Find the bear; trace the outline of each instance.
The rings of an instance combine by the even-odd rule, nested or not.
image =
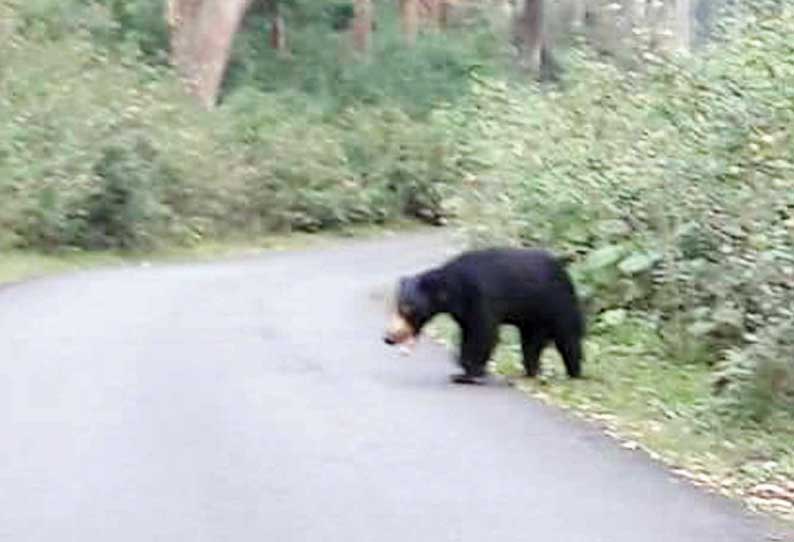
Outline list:
[[[583,359],[582,342],[585,331],[584,319],[575,286],[562,261],[546,250],[533,248],[497,248],[464,251],[442,265],[411,276],[403,276],[398,281],[395,312],[392,321],[383,338],[388,345],[400,345],[416,339],[425,325],[437,314],[449,314],[461,329],[458,362],[463,371],[449,376],[452,382],[462,384],[480,384],[486,376],[486,366],[499,339],[499,326],[514,325],[520,332],[524,370],[529,378],[537,376],[540,370],[540,357],[544,349],[552,341],[561,356],[568,376],[575,379],[581,376]]]

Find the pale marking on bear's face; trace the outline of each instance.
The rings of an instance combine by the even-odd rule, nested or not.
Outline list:
[[[415,343],[416,331],[406,319],[398,313],[393,315],[389,326],[386,333],[386,337],[391,344],[401,346],[401,352],[405,353],[409,353],[411,348]]]

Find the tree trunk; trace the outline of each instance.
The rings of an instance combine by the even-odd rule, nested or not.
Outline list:
[[[692,6],[690,0],[675,0],[675,25],[676,47],[680,52],[687,52],[691,49],[692,35]]]
[[[434,29],[438,29],[440,26],[442,10],[442,0],[421,0],[423,11],[423,16],[422,18],[425,26]]]
[[[185,66],[190,58],[198,15],[200,11],[204,0],[168,0],[166,19],[170,31],[171,61],[177,67]]]
[[[353,46],[355,50],[361,53],[366,53],[369,49],[373,19],[373,6],[371,0],[355,0],[354,9],[354,18],[352,24],[352,34]]]
[[[439,15],[439,22],[438,22],[440,30],[446,30],[449,24],[451,12],[453,8],[453,2],[450,0],[440,0]]]
[[[231,49],[232,42],[251,0],[169,0],[168,7],[169,24],[172,31],[172,60],[186,81],[189,89],[205,107],[211,108],[216,104]]]
[[[285,52],[287,48],[286,41],[286,26],[283,18],[280,14],[273,17],[271,24],[270,44],[272,48],[280,52]]]
[[[405,41],[409,44],[415,43],[418,31],[418,13],[417,0],[399,0],[400,20],[401,18],[402,31]]]
[[[588,5],[590,0],[573,0],[571,12],[571,23],[572,27],[578,30],[583,29],[586,25],[589,9]]]
[[[269,3],[268,9],[271,20],[270,33],[270,44],[271,48],[277,51],[282,52],[286,51],[286,28],[284,19],[279,8],[279,4],[278,0],[270,0]]]
[[[540,72],[542,57],[542,50],[544,46],[544,41],[543,0],[525,0],[524,7],[517,20],[517,33],[522,51],[522,59],[525,66],[532,71],[536,73]]]

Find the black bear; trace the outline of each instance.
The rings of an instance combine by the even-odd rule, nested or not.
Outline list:
[[[584,321],[573,283],[562,263],[547,251],[534,249],[492,248],[465,252],[441,266],[410,277],[401,278],[397,289],[395,317],[384,338],[386,343],[393,345],[415,339],[425,324],[439,313],[448,313],[460,327],[461,337],[459,361],[464,373],[452,375],[451,380],[457,383],[478,383],[486,372],[486,365],[498,340],[498,328],[503,324],[517,326],[521,336],[524,369],[529,377],[537,376],[540,368],[540,354],[552,340],[563,359],[568,376],[575,378],[581,375]]]

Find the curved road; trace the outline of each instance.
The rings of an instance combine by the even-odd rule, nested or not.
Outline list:
[[[448,257],[450,241],[440,235],[418,235],[344,243],[320,249],[274,253],[222,263],[97,271],[0,288],[0,540],[12,542],[293,542],[507,542],[532,540],[554,542],[762,542],[768,527],[744,515],[735,505],[679,483],[638,454],[621,449],[595,431],[504,386],[456,387],[448,384],[449,355],[429,343],[408,359],[380,343],[386,318],[382,296],[399,273],[417,270]]]

